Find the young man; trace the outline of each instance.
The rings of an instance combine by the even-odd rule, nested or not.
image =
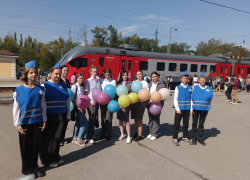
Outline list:
[[[213,97],[213,93],[211,88],[210,87],[205,85],[206,79],[206,78],[203,72],[201,72],[198,79],[199,83],[199,85],[193,87],[192,99],[191,104],[191,110],[193,115],[192,132],[192,145],[197,145],[197,140],[201,145],[205,146],[206,144],[204,141],[203,137],[204,125],[206,117],[208,114],[208,112],[211,108],[211,102]],[[198,127],[198,134],[197,131],[197,125]]]
[[[166,78],[164,74],[161,74],[163,75],[159,77],[161,78],[158,77],[160,83],[161,83],[166,86],[164,87],[166,87],[167,82]]]
[[[235,74],[233,76],[234,82],[230,84],[234,85],[232,87],[231,100],[230,105],[232,102],[233,105],[237,105],[238,103],[237,97],[238,87],[238,82],[239,80]],[[233,99],[235,99],[235,102],[233,102]]]
[[[188,85],[188,76],[189,76],[186,71],[181,75],[181,84],[176,87],[175,90],[174,100],[175,116],[175,120],[173,130],[173,139],[172,141],[175,146],[179,146],[178,137],[178,133],[181,119],[183,118],[183,136],[181,141],[187,143],[187,144],[191,144],[191,143],[188,138],[188,129],[190,112],[191,102],[192,87]]]
[[[71,85],[74,84],[75,79],[76,75],[76,73],[75,71],[71,77]]]
[[[226,102],[231,102],[231,98],[232,86],[231,82],[232,82],[230,77],[228,73],[226,76],[227,78],[225,80],[225,85],[227,88],[225,92],[225,94],[227,98]]]

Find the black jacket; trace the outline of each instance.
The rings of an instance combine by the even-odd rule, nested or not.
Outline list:
[[[66,84],[63,79],[60,79],[59,82],[63,84],[68,88],[72,88],[70,87],[70,83],[68,79],[66,77]]]

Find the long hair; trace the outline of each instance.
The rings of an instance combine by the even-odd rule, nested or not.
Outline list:
[[[112,78],[112,72],[110,68],[107,68],[103,70],[103,74],[105,79],[105,73],[109,73],[111,78]]]
[[[25,83],[28,81],[28,74],[31,68],[25,68],[23,73],[22,74],[21,81]],[[35,67],[34,69],[36,70],[36,75],[38,75],[38,71]]]
[[[77,79],[81,76],[82,76],[84,80],[84,75],[81,73],[79,73],[76,77],[74,81],[75,85],[77,83]],[[80,85],[80,86],[84,87],[84,82],[78,85]]]
[[[125,70],[124,70],[120,72],[119,79],[117,82],[117,84],[121,84],[123,81],[122,77],[126,72],[127,74],[128,75],[127,71]],[[127,80],[128,82],[128,77],[127,78],[126,82]]]

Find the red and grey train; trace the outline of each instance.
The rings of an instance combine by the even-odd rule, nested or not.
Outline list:
[[[181,74],[185,71],[192,75],[196,74],[197,75],[202,71],[209,78],[214,79],[216,76],[221,75],[225,78],[227,74],[233,74],[240,75],[245,78],[250,74],[250,61],[243,61],[231,59],[221,58],[206,57],[186,55],[181,55],[161,53],[140,51],[136,51],[132,50],[134,47],[130,45],[126,46],[121,46],[124,48],[110,48],[100,47],[78,46],[74,48],[63,56],[59,62],[60,66],[66,64],[69,68],[68,80],[74,72],[79,73],[82,71],[84,74],[85,80],[90,77],[89,68],[93,65],[98,67],[98,74],[100,75],[105,68],[110,68],[112,71],[112,75],[113,79],[117,80],[119,73],[123,70],[127,70],[130,82],[135,78],[135,74],[138,69],[142,70],[144,74],[151,74],[151,72],[156,71],[161,74],[163,74],[167,77],[172,76],[174,84],[179,83]]]

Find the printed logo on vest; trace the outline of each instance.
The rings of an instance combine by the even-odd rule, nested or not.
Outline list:
[[[40,90],[39,92],[42,96],[44,93],[44,91]]]
[[[190,92],[193,90],[189,89]]]
[[[64,87],[60,86],[61,89],[64,89],[62,88]]]
[[[205,90],[208,92],[209,92],[209,89]]]

